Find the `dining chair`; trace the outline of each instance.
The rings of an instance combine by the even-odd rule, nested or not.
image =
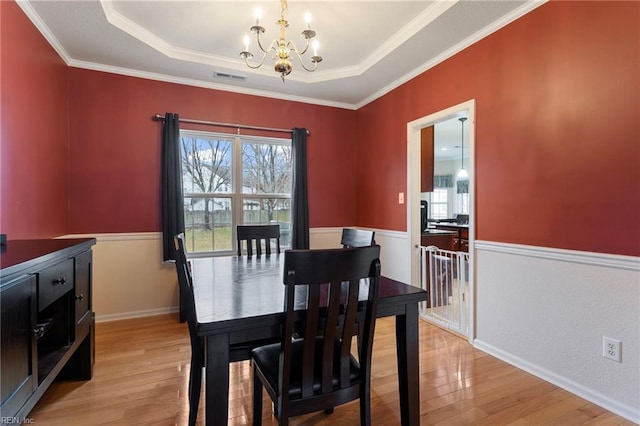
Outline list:
[[[267,225],[238,225],[236,229],[237,241],[237,255],[242,256],[242,241],[246,241],[246,252],[248,256],[253,256],[253,241],[255,241],[256,249],[256,255],[258,256],[262,255],[262,244],[264,241],[265,251],[267,255],[271,255],[271,239],[275,240],[276,248],[276,253],[280,255],[280,228],[279,224],[271,224]]]
[[[202,380],[202,370],[205,366],[205,344],[202,338],[197,333],[197,320],[195,308],[195,299],[190,265],[187,260],[183,233],[174,236],[175,252],[175,263],[177,272],[182,309],[188,325],[191,349],[191,360],[188,391],[189,403],[189,415],[188,426],[195,426],[199,405]],[[255,342],[231,345],[229,349],[229,362],[235,362],[249,359],[251,350],[257,346],[273,343],[275,339],[262,339]]]
[[[204,345],[201,337],[197,335],[196,324],[195,302],[192,284],[191,270],[186,258],[186,253],[183,234],[178,234],[174,239],[176,253],[175,262],[178,278],[180,296],[183,312],[188,324],[191,348],[191,360],[188,391],[189,401],[189,416],[188,425],[192,426],[196,424],[197,414],[199,405],[202,377],[202,369],[205,365],[205,358]]]
[[[341,244],[344,248],[357,247],[370,246],[375,244],[374,236],[376,235],[374,231],[358,229],[348,228],[343,228],[341,240]]]
[[[371,425],[370,410],[371,357],[375,324],[380,276],[380,245],[356,248],[311,250],[286,250],[284,257],[284,273],[285,295],[282,339],[279,343],[258,347],[252,351],[254,391],[253,400],[253,425],[261,425],[263,388],[267,391],[274,404],[274,412],[280,425],[287,425],[289,417],[322,410],[329,413],[337,406],[356,399],[360,401],[360,425]],[[359,342],[356,359],[351,353],[353,335],[359,333]],[[294,335],[294,322],[304,320],[303,334],[299,337]],[[359,302],[360,292],[367,297]]]

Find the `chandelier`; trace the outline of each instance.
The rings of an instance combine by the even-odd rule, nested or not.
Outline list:
[[[291,74],[292,68],[291,57],[295,55],[304,69],[309,72],[313,72],[317,69],[318,63],[322,61],[322,57],[317,55],[318,44],[317,40],[311,41],[316,35],[315,31],[310,28],[311,16],[309,13],[305,14],[306,29],[301,32],[306,42],[303,50],[298,50],[293,41],[286,39],[286,28],[289,26],[286,17],[288,10],[287,0],[281,0],[281,9],[280,18],[277,22],[280,30],[280,34],[279,39],[274,39],[271,43],[268,49],[263,48],[260,37],[265,32],[265,28],[259,25],[260,16],[256,16],[256,25],[252,26],[250,32],[255,33],[258,46],[262,52],[262,56],[259,62],[255,65],[248,61],[254,56],[249,50],[249,45],[250,39],[248,35],[244,35],[244,40],[245,50],[240,53],[248,67],[254,69],[261,67],[264,63],[266,57],[271,51],[273,60],[276,60],[274,68],[277,73],[279,73],[284,83],[285,76]],[[314,52],[310,59],[312,65],[308,67],[305,64],[302,56],[306,53],[310,46],[313,48]]]

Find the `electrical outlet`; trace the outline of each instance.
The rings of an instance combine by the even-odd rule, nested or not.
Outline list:
[[[621,341],[604,336],[603,339],[603,357],[621,363]]]

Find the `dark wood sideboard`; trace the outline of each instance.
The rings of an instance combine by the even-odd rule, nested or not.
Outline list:
[[[92,378],[95,352],[94,324],[95,318],[92,308],[92,246],[97,242],[94,238],[78,239],[26,240],[9,241],[0,247],[0,298],[1,320],[0,324],[1,378],[0,392],[1,396],[0,417],[2,425],[25,423],[29,413],[55,379],[67,379],[88,380]]]

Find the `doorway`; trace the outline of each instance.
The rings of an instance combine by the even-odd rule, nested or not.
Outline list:
[[[469,287],[467,303],[468,311],[466,317],[468,321],[467,336],[469,342],[473,342],[475,335],[475,252],[474,248],[475,232],[475,200],[474,196],[475,180],[475,100],[470,100],[446,109],[415,120],[407,124],[407,220],[409,235],[409,243],[411,282],[415,285],[419,285],[423,277],[422,270],[421,235],[422,231],[421,218],[421,190],[420,186],[421,166],[420,162],[421,134],[421,129],[463,116],[468,118],[465,135],[464,148],[469,155],[464,165],[469,174],[468,193],[468,204],[469,208],[468,229],[469,258],[468,277]]]

